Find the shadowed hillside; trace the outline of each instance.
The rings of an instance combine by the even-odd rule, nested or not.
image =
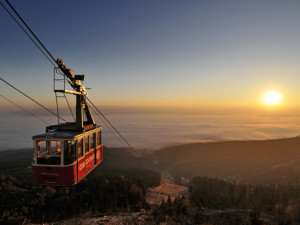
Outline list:
[[[42,224],[45,222],[53,222],[74,217],[89,217],[105,213],[137,212],[148,207],[146,200],[146,192],[148,188],[160,185],[160,173],[147,169],[151,163],[147,158],[136,157],[127,149],[112,149],[104,148],[104,161],[98,166],[86,177],[76,185],[65,187],[57,187],[33,185],[33,175],[31,166],[32,154],[32,149],[0,151],[0,224],[28,224],[28,221],[35,223]]]
[[[220,178],[230,181],[238,181],[256,183],[298,183],[300,176],[300,137],[293,138],[269,140],[237,141],[212,142],[181,145],[164,148],[154,154],[154,159],[163,171],[172,171],[172,175],[178,175],[186,177],[200,176],[204,176]]]
[[[18,150],[10,150],[0,151],[0,170],[3,169],[7,169],[24,167],[31,165],[32,161],[33,150],[31,149],[20,149]]]
[[[260,141],[232,141],[208,143],[199,143],[169,147],[147,156],[137,157],[128,149],[104,148],[104,161],[84,179],[76,185],[68,187],[33,186],[32,170],[30,166],[32,155],[32,149],[6,151],[0,152],[0,211],[3,212],[0,217],[0,224],[21,224],[27,221],[35,223],[55,222],[72,218],[89,219],[113,213],[134,213],[139,212],[138,217],[143,219],[146,225],[149,221],[155,224],[172,221],[177,224],[208,224],[266,224],[270,225],[299,224],[299,185],[288,185],[288,183],[298,183],[300,155],[298,149],[300,138],[295,138]],[[163,177],[170,178],[170,174],[174,176],[174,181],[179,183],[184,182],[188,187],[161,182],[160,174],[148,168],[159,169]],[[282,185],[256,185],[226,182],[222,180],[204,177],[194,177],[198,175],[216,177],[232,181],[259,183],[277,183]],[[187,184],[188,179],[175,179],[181,176],[192,178]],[[106,218],[107,222],[115,221],[115,218]],[[133,215],[127,219],[137,221]],[[121,224],[119,219],[115,224]]]
[[[285,184],[292,184],[299,183],[300,177],[300,137],[269,140],[232,141],[197,143],[181,145],[164,148],[154,153],[150,156],[136,157],[133,151],[128,149],[114,148],[104,148],[104,160],[96,170],[98,173],[105,169],[120,168],[137,168],[144,169],[159,170],[164,174],[179,175],[186,178],[190,178],[194,176],[204,176],[224,179],[228,181],[247,182],[255,184],[264,184],[268,183]],[[6,169],[26,166],[31,164],[32,154],[32,149],[26,149],[24,150],[12,150],[0,152],[0,169]]]
[[[114,168],[134,168],[151,169],[151,170],[156,168],[156,166],[154,165],[149,157],[136,157],[134,152],[139,150],[124,149],[122,148],[108,148],[104,147],[104,159],[102,163],[101,162],[102,167],[109,168],[113,167]]]

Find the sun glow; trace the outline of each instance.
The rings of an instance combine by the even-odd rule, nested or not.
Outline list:
[[[266,104],[270,106],[272,106],[280,104],[283,98],[283,97],[282,93],[279,92],[275,90],[272,90],[268,91],[268,92],[264,94],[263,99],[264,104]]]

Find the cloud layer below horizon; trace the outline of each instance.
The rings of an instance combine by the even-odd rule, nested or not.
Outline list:
[[[300,134],[300,117],[282,116],[270,116],[254,114],[196,114],[190,115],[168,114],[113,114],[107,116],[114,125],[135,149],[157,149],[166,146],[187,143],[209,141],[236,140],[257,140],[292,137]],[[1,126],[0,133],[2,133],[0,150],[29,147],[33,146],[32,145],[31,137],[36,134],[43,133],[46,125],[41,122],[37,122],[35,118],[27,117],[21,117],[18,115],[10,115],[10,120],[7,120],[7,113],[2,113],[0,119]],[[103,125],[103,143],[108,147],[118,147],[127,146],[121,144],[107,128]],[[44,117],[42,118],[54,124],[56,123],[55,118]],[[97,122],[100,126],[101,121]]]

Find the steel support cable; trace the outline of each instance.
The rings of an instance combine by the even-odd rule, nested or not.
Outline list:
[[[64,96],[66,100],[68,107],[74,120],[75,122],[76,120],[74,116],[73,112],[70,106],[69,102],[65,93],[64,92]]]
[[[122,140],[114,133],[116,132],[113,132],[112,128],[106,124],[105,120],[103,120],[100,116],[98,112],[97,112],[91,107],[92,110],[98,117],[103,123],[110,131],[121,144],[124,145],[124,141],[123,143]]]
[[[49,112],[59,118],[65,122],[67,122],[67,121],[60,117],[58,116],[60,115],[58,115],[41,104],[35,100],[33,99],[29,96],[23,92],[12,85],[6,81],[2,78],[0,76],[0,80],[2,81],[11,87],[16,90],[20,93],[27,97],[28,98],[32,101],[34,102]]]
[[[57,65],[57,63],[53,56],[50,53],[46,48],[40,41],[32,31],[21,17],[16,11],[10,3],[6,0],[6,1],[13,10],[23,23],[28,29],[36,39],[46,51],[52,59],[52,60],[50,59],[47,55],[35,41],[28,33],[23,27],[17,20],[4,5],[0,0],[0,3],[1,5],[17,24],[29,38],[36,46],[48,60],[55,68]],[[70,81],[67,80],[70,85],[72,86],[70,82]],[[74,118],[72,111],[71,111],[73,118]],[[65,74],[61,74],[64,76],[65,76]],[[53,60],[55,63],[52,62],[52,61]],[[64,119],[63,121],[65,121]],[[69,103],[68,104],[69,106]],[[59,119],[59,116],[58,117]]]
[[[106,127],[110,129],[112,131],[111,129],[107,124],[105,121],[106,120],[104,120],[100,117],[98,112],[96,112],[93,108],[89,106],[89,107],[93,112],[94,113],[96,114]],[[113,133],[114,132],[112,132],[112,133]]]
[[[57,64],[56,60],[55,59],[47,49],[38,38],[26,23],[14,8],[9,2],[10,1],[6,0],[7,3],[10,7],[15,13],[22,22],[30,32],[35,38],[44,49],[56,64]]]
[[[112,129],[111,127],[106,124],[105,120],[103,120],[97,111],[96,111],[91,107],[92,110],[105,125],[115,137],[125,148],[124,143],[120,138],[121,137],[118,137]],[[135,149],[133,148],[129,145],[130,146],[130,150],[131,148],[136,154],[137,155],[138,155]],[[104,119],[105,116],[100,112]],[[94,106],[96,110],[98,109]],[[128,145],[128,141],[126,144]],[[107,119],[106,120],[109,122]]]
[[[42,43],[30,28],[18,13],[14,8],[9,2],[10,1],[6,0],[7,3],[26,27],[38,42],[44,49],[52,59],[54,62],[54,64],[51,60],[41,48],[33,39],[23,27],[10,12],[4,5],[0,0],[0,3],[1,5],[19,26],[30,39],[43,54],[55,68],[58,64],[54,57],[52,55],[48,50]],[[67,82],[71,85],[69,86],[73,87],[72,83],[67,78]],[[62,74],[65,78],[66,76],[60,68],[58,66],[58,68],[62,73]],[[75,71],[73,72],[76,72],[77,74],[81,74]],[[72,116],[74,117],[73,114],[72,112]]]
[[[101,112],[91,101],[87,96],[86,98],[95,109],[107,122],[115,131],[122,139],[133,151],[134,149],[127,141],[120,133],[110,122]]]
[[[50,124],[36,115],[27,110],[19,105],[15,103],[11,100],[0,94],[0,97],[4,98],[6,100],[16,106],[20,108],[32,116],[47,124],[47,125],[51,125]]]
[[[29,38],[36,46],[49,61],[53,66],[55,66],[57,65],[52,62],[52,61],[40,47],[33,39],[28,33],[15,18],[3,4],[0,0],[0,3],[2,6],[12,18],[17,24],[24,32]]]

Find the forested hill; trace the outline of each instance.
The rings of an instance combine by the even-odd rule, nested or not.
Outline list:
[[[90,174],[77,184],[69,187],[57,187],[33,185],[33,177],[31,165],[32,161],[32,149],[14,150],[0,151],[0,224],[25,224],[25,220],[34,223],[43,224],[46,222],[53,222],[74,217],[78,218],[106,213],[125,212],[139,211],[149,207],[146,201],[146,194],[147,188],[160,185],[160,173],[147,169],[151,164],[149,159],[141,157],[136,157],[127,149],[112,149],[104,148],[104,161],[93,170]]]
[[[134,156],[135,152],[129,149],[115,148],[104,148],[104,159],[97,170],[108,168],[135,168],[167,171],[173,176],[177,175],[188,178],[195,176],[204,176],[224,179],[230,182],[237,181],[256,184],[266,184],[270,183],[283,184],[292,184],[299,183],[300,179],[300,137],[293,138],[264,140],[238,141],[206,142],[189,144],[174,146],[161,149],[155,153],[139,157]],[[0,169],[4,169],[27,166],[31,165],[32,157],[32,149],[25,149],[23,150],[16,150],[0,151]]]
[[[0,169],[5,169],[18,168],[26,166],[30,166],[32,162],[33,150],[31,149],[21,149],[15,150],[11,149],[11,150],[0,151]]]
[[[147,156],[137,157],[136,158],[135,153],[140,150],[135,150],[119,148],[108,148],[104,147],[104,159],[102,163],[101,163],[103,167],[114,168],[135,168],[148,169],[152,170],[155,169],[156,171],[157,167],[152,163],[152,159]]]
[[[293,138],[266,140],[236,141],[208,142],[204,143],[197,143],[181,145],[164,148],[158,151],[154,155],[154,159],[159,164],[162,169],[172,171],[173,175],[178,175],[186,177],[201,176],[215,177],[231,181],[238,181],[254,183],[298,183],[300,178],[300,137]]]
[[[283,184],[292,184],[299,183],[300,179],[300,137],[293,138],[264,140],[238,141],[206,142],[181,145],[163,148],[151,155],[149,154],[142,157],[138,157],[134,156],[135,152],[129,149],[115,148],[104,148],[104,159],[97,170],[108,168],[135,168],[167,171],[173,176],[177,175],[188,178],[195,176],[204,176],[224,179],[230,182],[237,181],[256,184],[266,184],[270,183]],[[0,151],[0,169],[5,169],[19,167],[30,166],[32,159],[32,149],[25,149],[23,150],[14,150]]]

